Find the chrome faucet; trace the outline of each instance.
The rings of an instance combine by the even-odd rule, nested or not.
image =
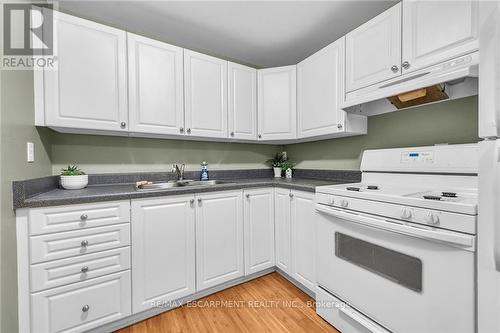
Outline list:
[[[185,164],[180,164],[182,165],[177,164],[173,164],[173,170],[171,171],[175,172],[177,180],[180,181],[184,180],[184,172]]]

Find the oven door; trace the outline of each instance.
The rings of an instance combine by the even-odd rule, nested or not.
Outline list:
[[[475,328],[474,274],[475,256],[475,236],[405,223],[367,214],[361,214],[316,204],[318,226],[317,233],[318,248],[317,279],[318,285],[344,301],[350,306],[393,332],[455,332],[473,332]]]

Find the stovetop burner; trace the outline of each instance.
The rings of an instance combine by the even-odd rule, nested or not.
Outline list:
[[[455,198],[457,197],[457,193],[453,192],[442,192],[442,196],[445,197],[451,198]]]
[[[377,190],[380,188],[376,185],[368,185],[367,188],[369,190]]]
[[[441,196],[429,195],[424,195],[423,198],[429,200],[441,200]]]
[[[358,192],[360,191],[360,187],[347,187],[346,189],[349,191],[358,191]]]

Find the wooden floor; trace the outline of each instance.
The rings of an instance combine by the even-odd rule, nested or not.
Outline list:
[[[309,333],[320,332],[339,332],[320,317],[316,315],[312,299],[277,273],[273,273],[208,296],[192,303],[151,318],[120,330],[119,333],[176,332],[274,332],[305,332]]]

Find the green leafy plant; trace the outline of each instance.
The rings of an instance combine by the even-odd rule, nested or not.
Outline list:
[[[61,175],[64,176],[73,176],[84,175],[86,174],[75,165],[70,165],[66,168],[61,169]]]
[[[285,162],[285,158],[282,152],[277,152],[274,157],[266,161],[269,164],[273,167],[281,167],[281,163]]]
[[[293,169],[294,165],[294,163],[290,161],[285,161],[281,162],[280,166],[282,170]]]

